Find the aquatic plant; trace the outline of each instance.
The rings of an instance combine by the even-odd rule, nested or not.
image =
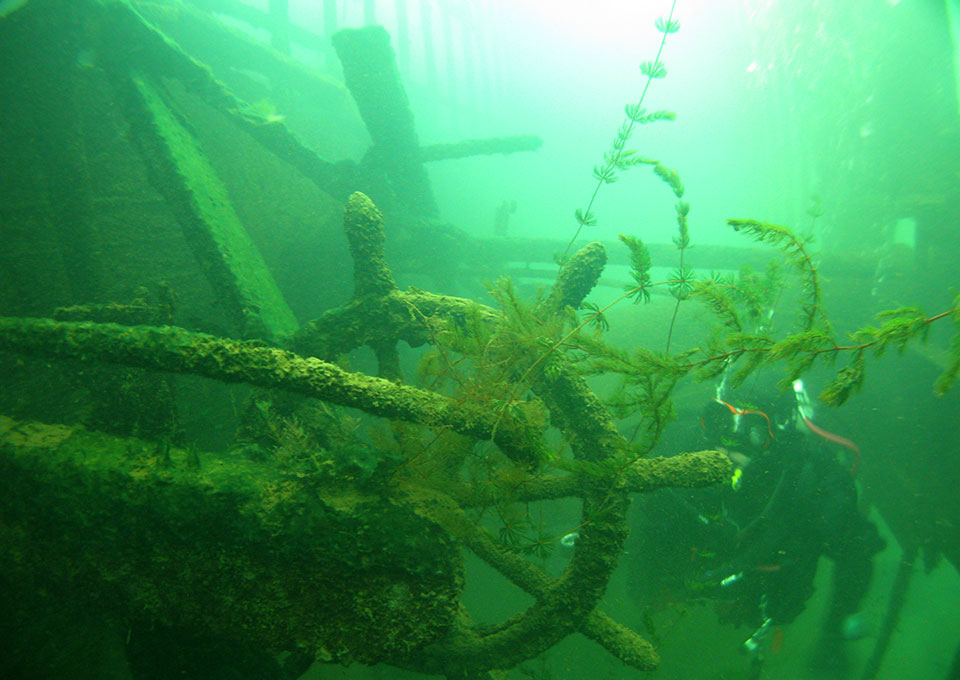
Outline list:
[[[665,352],[669,353],[680,304],[689,297],[692,289],[693,271],[685,265],[685,254],[690,242],[688,219],[690,204],[684,201],[685,188],[678,172],[657,160],[639,155],[635,150],[626,148],[636,126],[661,121],[673,121],[676,113],[664,110],[648,112],[643,106],[649,87],[654,80],[666,77],[667,71],[661,59],[668,35],[678,32],[680,25],[673,15],[677,4],[674,0],[667,16],[656,18],[655,25],[661,36],[655,59],[640,64],[641,73],[647,77],[637,102],[624,106],[625,118],[614,137],[610,147],[604,154],[602,163],[594,167],[593,174],[596,183],[585,207],[575,210],[576,230],[562,254],[556,260],[563,264],[584,227],[596,226],[597,222],[593,207],[602,186],[616,182],[622,172],[640,165],[651,166],[655,174],[670,187],[677,201],[675,207],[678,232],[673,241],[679,252],[679,263],[668,286],[669,294],[675,298],[674,310],[667,331]],[[628,245],[632,251],[645,249],[641,242],[636,238]]]
[[[586,317],[534,361],[530,370],[567,345],[585,351],[591,371],[619,373],[637,390],[637,380],[649,381],[656,370],[672,376],[668,382],[674,385],[679,376],[691,371],[699,379],[713,378],[736,366],[731,378],[736,385],[762,366],[785,363],[785,382],[797,378],[819,360],[834,361],[841,354],[853,355],[819,396],[826,404],[839,406],[863,384],[866,352],[879,356],[893,343],[902,351],[910,341],[924,341],[931,323],[953,317],[957,330],[950,345],[950,359],[935,385],[935,392],[942,396],[960,375],[960,326],[957,301],[950,309],[928,317],[920,309],[908,307],[883,311],[877,315],[880,327],[867,326],[851,334],[851,344],[839,342],[823,308],[823,291],[815,258],[810,249],[813,228],[823,212],[819,197],[813,195],[807,213],[811,218],[811,236],[799,237],[788,227],[750,219],[730,219],[727,224],[734,230],[778,249],[785,265],[798,275],[798,330],[775,339],[769,323],[784,284],[782,266],[774,260],[763,278],[746,269],[738,275],[700,278],[685,264],[685,254],[690,242],[688,219],[690,204],[684,200],[685,189],[679,174],[659,161],[641,156],[626,147],[636,124],[675,119],[671,111],[646,112],[642,105],[652,81],[667,76],[661,59],[667,36],[679,30],[679,22],[673,18],[675,1],[667,17],[656,19],[656,28],[662,35],[655,59],[641,64],[641,71],[647,78],[637,103],[625,106],[626,117],[593,174],[596,182],[585,208],[575,210],[577,229],[558,261],[562,264],[584,228],[598,224],[592,209],[602,186],[616,182],[623,171],[639,165],[651,165],[656,175],[670,187],[677,201],[675,207],[678,231],[673,240],[679,251],[679,263],[670,280],[653,283],[650,274],[652,261],[645,245],[638,237],[620,234],[620,241],[630,250],[630,275],[634,282],[624,293],[603,307],[591,302],[581,305]],[[606,312],[626,298],[638,303],[649,302],[653,286],[666,285],[675,302],[667,332],[664,356],[653,362],[647,349],[632,358],[620,350],[581,336],[581,330],[590,325],[601,331],[609,328]],[[717,328],[694,349],[686,351],[672,363],[669,356],[674,329],[681,303],[693,297],[706,305],[719,321]],[[658,392],[650,386],[628,398],[629,389],[613,399],[619,408],[631,403],[640,411]]]
[[[727,223],[735,230],[748,234],[758,241],[777,246],[787,265],[796,269],[800,277],[798,327],[796,331],[775,339],[765,328],[748,335],[737,321],[736,304],[718,295],[709,285],[697,284],[694,295],[706,301],[730,330],[726,336],[705,348],[707,356],[690,363],[704,377],[714,376],[742,358],[745,362],[736,373],[735,382],[741,381],[760,366],[778,363],[785,364],[785,381],[793,381],[820,360],[832,363],[842,355],[850,355],[847,365],[841,368],[820,394],[821,400],[828,405],[839,406],[862,386],[866,368],[865,355],[869,352],[879,357],[892,345],[902,352],[909,343],[926,340],[930,325],[942,319],[954,319],[955,331],[951,344],[951,358],[934,387],[936,394],[943,395],[954,383],[960,370],[960,296],[956,297],[951,308],[929,317],[919,308],[909,307],[881,311],[876,316],[881,325],[868,325],[850,334],[851,343],[839,342],[824,310],[818,271],[808,247],[809,240],[798,237],[788,227],[752,220],[731,220]],[[757,314],[757,306],[752,306],[753,314]]]
[[[609,149],[603,154],[603,162],[594,167],[593,176],[596,182],[585,207],[576,209],[574,214],[577,228],[566,248],[558,258],[559,263],[564,263],[584,227],[596,226],[597,220],[593,207],[602,186],[616,182],[622,172],[639,165],[652,165],[660,176],[674,187],[675,194],[679,190],[678,199],[682,194],[682,187],[676,174],[663,166],[657,161],[639,156],[636,151],[625,148],[636,126],[675,118],[675,114],[665,110],[648,112],[643,106],[648,91],[652,82],[666,76],[666,69],[661,59],[668,35],[678,31],[681,25],[673,16],[676,4],[674,0],[668,16],[658,18],[654,24],[662,36],[654,60],[642,62],[640,69],[646,79],[640,94],[635,103],[626,104],[624,108],[625,118],[618,130]]]
[[[796,379],[820,361],[833,362],[843,354],[851,357],[819,395],[827,405],[839,406],[864,384],[867,353],[879,357],[892,345],[902,352],[910,342],[925,342],[931,323],[951,318],[956,328],[950,346],[950,359],[933,387],[937,395],[946,394],[960,374],[960,295],[949,309],[929,316],[919,308],[907,307],[881,311],[876,315],[879,325],[868,325],[851,333],[849,344],[839,340],[825,312],[818,269],[808,241],[784,226],[753,220],[730,219],[727,223],[736,231],[747,234],[757,241],[778,247],[785,265],[799,276],[796,330],[776,338],[764,320],[769,317],[785,283],[780,263],[773,261],[763,276],[744,268],[737,276],[714,276],[705,279],[683,278],[683,284],[689,286],[689,296],[705,304],[719,322],[710,335],[670,364],[666,357],[661,360],[663,370],[692,373],[699,379],[710,379],[736,367],[730,378],[735,386],[762,366],[783,364],[785,383]],[[569,341],[584,327],[624,299],[647,303],[654,285],[678,286],[677,279],[652,284],[649,273],[652,262],[640,239],[621,235],[621,241],[630,249],[631,275],[636,284],[603,308],[597,308],[563,340]],[[581,348],[590,344],[590,353],[605,360],[591,365],[630,371],[635,375],[645,375],[652,365],[648,359],[633,361],[621,351],[595,343],[577,342]]]

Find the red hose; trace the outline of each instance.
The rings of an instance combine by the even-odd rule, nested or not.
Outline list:
[[[853,451],[855,455],[855,459],[850,471],[851,475],[855,475],[859,466],[861,459],[861,455],[859,447],[851,440],[836,434],[827,431],[817,426],[808,418],[804,415],[803,422],[813,433],[823,438],[836,443]]]

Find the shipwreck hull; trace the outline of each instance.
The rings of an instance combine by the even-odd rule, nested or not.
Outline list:
[[[146,618],[243,642],[270,650],[306,650],[325,661],[398,662],[413,650],[437,640],[454,623],[463,580],[461,558],[448,535],[405,503],[341,486],[325,488],[307,477],[284,472],[271,461],[254,461],[238,456],[216,457],[60,425],[23,423],[0,415],[0,563],[10,582],[49,584],[52,592],[69,592],[91,609],[118,619]]]

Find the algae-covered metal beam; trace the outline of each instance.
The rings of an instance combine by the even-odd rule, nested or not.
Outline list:
[[[421,151],[408,98],[402,83],[388,33],[382,26],[368,26],[360,29],[343,29],[331,38],[343,68],[345,83],[353,96],[373,142],[367,161],[368,166],[383,172],[390,184],[392,191],[405,208],[419,215],[434,216],[439,213],[426,171],[421,164]]]
[[[342,200],[356,183],[356,167],[350,162],[332,163],[324,160],[300,141],[283,122],[265,117],[238,98],[221,82],[214,77],[209,68],[187,54],[170,38],[151,24],[126,0],[100,0],[105,10],[93,18],[102,25],[101,32],[109,49],[103,55],[104,66],[122,77],[132,67],[155,78],[175,78],[188,91],[222,114],[264,147],[289,164],[323,191]]]
[[[186,239],[219,297],[230,309],[242,337],[267,339],[278,342],[290,337],[298,328],[297,320],[284,299],[259,251],[246,232],[232,205],[226,189],[191,132],[170,109],[156,83],[144,75],[132,74],[127,85],[126,112],[132,132],[147,166],[152,183],[165,199],[179,221]]]
[[[6,583],[53,583],[96,611],[122,617],[154,619],[271,650],[307,650],[323,661],[375,663],[398,661],[412,648],[436,641],[454,624],[463,582],[462,565],[456,542],[437,524],[417,514],[403,499],[353,488],[343,479],[304,474],[298,467],[226,454],[208,454],[88,431],[81,427],[22,422],[0,415],[0,552]]]
[[[213,7],[219,3],[194,3],[179,3],[177,12],[170,12],[168,6],[150,3],[137,3],[138,11],[171,38],[188,54],[211,68],[214,73],[230,79],[228,74],[253,79],[262,88],[268,88],[270,100],[284,113],[291,104],[299,108],[311,108],[312,124],[320,123],[326,131],[323,136],[362,136],[364,131],[360,120],[347,131],[330,122],[330,112],[324,106],[333,100],[341,103],[345,110],[353,106],[352,98],[344,86],[304,62],[278,50],[223,20],[224,14]],[[330,52],[330,58],[334,59],[330,42],[318,35],[307,32],[293,23],[290,27],[291,41],[299,31],[305,45]],[[234,3],[255,13],[260,11],[243,3]],[[335,170],[333,164],[328,164],[331,171]],[[257,139],[256,129],[252,135]],[[198,5],[211,10],[200,9]]]
[[[420,151],[420,161],[425,162],[430,162],[470,157],[480,155],[505,154],[536,151],[542,146],[543,140],[539,136],[529,135],[516,135],[510,136],[462,140],[457,142],[447,143],[438,143],[421,146]]]
[[[542,263],[554,263],[556,254],[561,253],[568,242],[554,239],[518,238],[477,238],[465,245],[466,254],[465,261],[504,263],[511,262]],[[688,265],[695,268],[716,269],[737,269],[744,264],[761,271],[775,255],[774,251],[765,251],[758,248],[699,244],[686,255]],[[674,244],[648,243],[647,247],[650,252],[654,266],[675,267],[677,260],[677,249]],[[607,249],[610,263],[614,265],[629,265],[629,251],[620,242],[608,242],[604,244]],[[553,278],[557,270],[552,267],[544,270],[530,270],[527,275]]]
[[[665,488],[702,488],[720,483],[728,479],[731,471],[731,464],[727,455],[715,450],[678,453],[668,457],[640,458],[624,469],[615,483],[616,488],[633,493],[646,493]],[[498,488],[502,488],[506,496],[521,502],[532,502],[546,500],[555,500],[582,496],[588,488],[604,485],[609,489],[610,481],[601,475],[592,475],[585,473],[570,473],[559,475],[545,475],[519,483],[511,484],[509,479],[497,480]],[[470,485],[447,482],[444,486],[444,492],[456,499],[460,507],[479,507],[488,502],[481,491]]]
[[[224,15],[245,23],[255,28],[268,31],[274,28],[277,22],[276,18],[270,13],[250,4],[236,0],[189,0],[189,4],[184,2],[178,11],[192,11],[191,5],[209,12]],[[297,23],[292,23],[287,19],[285,29],[291,42],[300,43],[308,47],[318,45],[322,37]]]
[[[277,47],[261,42],[219,20],[209,12],[197,8],[211,4],[194,2],[181,3],[175,12],[169,11],[169,6],[152,3],[137,3],[137,11],[160,28],[190,54],[216,70],[218,66],[237,69],[254,69],[271,80],[285,80],[296,79],[298,87],[313,88],[318,86],[323,79],[318,73],[295,61]],[[260,12],[246,4],[236,3],[255,12]],[[314,35],[311,42],[317,42],[320,38]]]
[[[340,355],[362,346],[381,347],[386,343],[403,340],[415,348],[428,342],[431,332],[430,323],[463,322],[473,315],[493,324],[497,318],[495,310],[467,299],[440,295],[418,290],[399,291],[384,258],[385,238],[381,213],[369,198],[360,192],[354,192],[345,205],[343,225],[350,246],[354,269],[354,295],[349,303],[328,311],[302,327],[293,340],[292,347],[300,354],[334,360]]]
[[[516,428],[482,405],[466,403],[432,392],[357,373],[351,373],[334,364],[255,343],[220,338],[175,327],[125,326],[110,324],[59,322],[48,319],[0,318],[0,349],[29,354],[111,363],[177,373],[199,375],[227,382],[241,382],[256,386],[277,388],[340,405],[361,409],[373,415],[452,430],[482,440],[492,438],[511,458],[530,459],[542,454],[531,449],[531,432]]]
[[[524,591],[538,599],[550,599],[556,584],[555,579],[539,567],[494,539],[490,533],[460,509],[448,504],[433,503],[424,511],[428,516],[456,536],[479,557]],[[650,643],[637,634],[612,620],[603,611],[593,610],[582,623],[579,632],[594,640],[623,662],[640,670],[653,670],[659,662],[658,655]],[[488,656],[489,652],[482,651],[485,645],[502,644],[505,635],[490,635],[484,640],[462,628],[454,631],[458,655]],[[430,655],[418,655],[417,667],[429,667],[437,662],[429,659]],[[502,667],[511,667],[508,662]]]
[[[568,242],[554,239],[512,238],[474,238],[463,244],[465,266],[476,261],[486,266],[517,262],[550,264],[550,268],[516,270],[514,275],[535,278],[551,279],[556,275],[555,255],[563,251]],[[736,270],[745,265],[762,272],[770,261],[779,257],[779,252],[772,248],[710,244],[698,244],[685,254],[685,264],[696,269],[719,270]],[[823,253],[820,266],[834,275],[872,277],[876,271],[876,261],[868,257],[844,254]],[[676,244],[660,243],[646,243],[654,266],[675,267],[678,261]],[[629,251],[620,242],[606,242],[610,264],[629,267]]]

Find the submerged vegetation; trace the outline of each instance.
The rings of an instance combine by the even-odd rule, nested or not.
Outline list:
[[[630,494],[666,487],[700,487],[728,480],[730,461],[718,451],[681,452],[659,459],[651,455],[674,416],[673,391],[682,379],[742,381],[762,367],[781,366],[786,379],[796,378],[819,362],[847,359],[820,397],[839,406],[863,384],[868,356],[924,340],[933,322],[952,318],[955,328],[949,363],[934,387],[943,395],[960,375],[960,295],[951,308],[931,317],[912,306],[887,311],[842,342],[825,312],[820,271],[809,241],[783,226],[747,219],[729,220],[730,228],[779,251],[782,258],[763,270],[703,276],[688,266],[690,204],[679,172],[628,147],[637,126],[673,120],[674,113],[643,108],[650,84],[668,74],[662,58],[667,36],[681,29],[672,11],[655,22],[661,42],[654,58],[639,67],[647,81],[594,172],[593,194],[575,214],[577,224],[552,287],[527,300],[508,277],[488,285],[491,304],[414,289],[399,290],[386,261],[383,216],[365,193],[351,194],[342,219],[354,266],[354,297],[318,318],[291,330],[239,341],[166,325],[120,325],[100,320],[0,318],[0,350],[204,377],[252,386],[233,447],[226,455],[179,450],[168,441],[151,446],[132,437],[107,439],[64,427],[47,432],[11,421],[1,423],[10,478],[20,475],[19,500],[40,505],[55,492],[60,472],[46,465],[37,451],[63,454],[63,467],[89,480],[76,513],[88,526],[109,520],[136,534],[136,512],[98,511],[98,483],[139,507],[148,507],[155,489],[205,509],[204,518],[228,517],[241,548],[196,530],[171,502],[170,520],[190,528],[195,550],[173,554],[179,535],[157,549],[158,559],[122,573],[114,562],[100,572],[100,558],[124,548],[110,543],[112,523],[92,560],[85,545],[72,545],[90,578],[115,596],[112,614],[147,613],[277,649],[298,649],[312,659],[385,663],[449,677],[483,677],[541,654],[569,633],[582,632],[634,669],[650,670],[659,660],[653,646],[597,608],[624,544]],[[596,225],[595,203],[601,189],[638,165],[649,166],[673,194],[678,262],[667,280],[654,281],[651,252],[637,236],[619,236],[629,253],[631,285],[606,305],[587,301],[606,264],[606,248],[597,242],[571,252],[582,231]],[[469,549],[534,598],[529,608],[497,625],[474,625],[458,602],[463,585],[462,546]],[[608,340],[612,308],[625,300],[644,305],[661,289],[673,299],[663,347],[624,347]],[[677,316],[692,301],[706,306],[716,323],[699,338],[677,339]],[[25,541],[5,546],[22,554],[20,570],[52,569],[49,555]],[[580,515],[565,525],[546,519],[541,501],[580,501]],[[345,357],[362,346],[373,350],[378,376],[348,368]],[[64,454],[63,442],[81,436],[104,450],[103,457]],[[297,622],[271,626],[284,615],[278,592],[298,603]],[[572,550],[559,576],[547,563],[560,544]],[[39,475],[54,491],[34,502],[29,475]],[[179,564],[175,597],[160,597],[173,577],[156,565]],[[602,398],[593,390],[597,376],[616,379],[617,387]],[[401,341],[419,350],[415,377],[404,359]],[[169,109],[162,96],[145,100],[156,120]],[[279,562],[313,556],[310,574]],[[322,613],[334,623],[312,615],[311,600],[337,602]],[[789,330],[774,324],[787,305],[796,308]],[[259,135],[282,134],[282,119],[252,130]],[[46,528],[40,508],[23,522]],[[196,599],[208,605],[200,614],[182,603]],[[234,614],[227,624],[218,621],[219,607]],[[167,130],[189,133],[170,116]]]
[[[867,352],[880,357],[892,343],[902,352],[911,341],[925,341],[931,323],[952,318],[955,327],[948,363],[933,387],[938,395],[946,394],[960,374],[960,294],[949,309],[931,316],[912,306],[878,312],[879,326],[866,326],[850,334],[850,343],[839,341],[823,307],[823,291],[810,237],[800,237],[788,227],[750,219],[729,219],[731,229],[778,250],[783,262],[772,260],[764,276],[744,268],[737,276],[716,274],[701,279],[686,265],[684,255],[690,244],[688,217],[691,205],[684,200],[685,189],[678,173],[657,160],[646,158],[626,146],[636,125],[676,118],[669,110],[647,113],[642,106],[652,81],[666,76],[667,71],[661,60],[667,36],[679,30],[680,24],[674,17],[675,1],[667,17],[659,17],[654,24],[662,35],[655,58],[640,65],[647,78],[638,101],[625,107],[626,116],[601,164],[594,168],[596,183],[586,207],[575,211],[577,227],[566,249],[558,259],[562,264],[584,228],[596,226],[597,219],[592,209],[602,186],[616,182],[622,172],[638,165],[650,165],[658,177],[670,187],[677,201],[675,206],[678,234],[672,239],[679,252],[679,262],[670,280],[654,283],[649,272],[654,263],[647,248],[638,237],[620,234],[620,240],[630,251],[630,275],[635,285],[601,309],[596,303],[586,303],[580,308],[588,312],[584,321],[549,348],[551,353],[568,344],[586,352],[597,372],[623,373],[627,385],[641,377],[648,382],[652,374],[669,375],[671,387],[679,377],[692,371],[697,379],[709,379],[732,370],[732,385],[739,384],[763,365],[784,364],[784,383],[790,383],[821,360],[833,363],[843,354],[851,357],[819,395],[826,405],[842,405],[864,382]],[[607,310],[627,298],[636,303],[650,302],[652,287],[664,284],[675,301],[663,353],[654,361],[649,350],[636,350],[633,360],[623,351],[578,336],[585,326],[608,331]],[[703,303],[716,317],[719,326],[696,347],[671,356],[670,349],[680,304],[691,297]],[[777,338],[770,323],[787,284],[783,276],[791,270],[798,281],[796,297],[797,321],[795,329]],[[807,212],[814,222],[824,214],[819,197],[813,197]],[[616,399],[614,403],[658,402],[648,386],[641,399]]]
[[[636,126],[655,122],[675,120],[675,113],[663,110],[648,112],[643,105],[652,82],[666,76],[666,69],[661,59],[668,35],[678,31],[681,24],[672,16],[677,4],[674,0],[667,18],[657,18],[656,28],[662,35],[655,58],[642,64],[641,71],[647,78],[636,102],[624,107],[625,117],[609,148],[604,154],[602,163],[594,167],[593,176],[596,181],[591,195],[585,207],[575,210],[575,218],[578,226],[565,250],[557,259],[564,264],[583,228],[596,226],[598,220],[592,208],[603,185],[617,182],[621,173],[639,165],[652,165],[656,173],[670,185],[679,199],[684,191],[678,175],[655,160],[637,155],[636,151],[625,148]]]

